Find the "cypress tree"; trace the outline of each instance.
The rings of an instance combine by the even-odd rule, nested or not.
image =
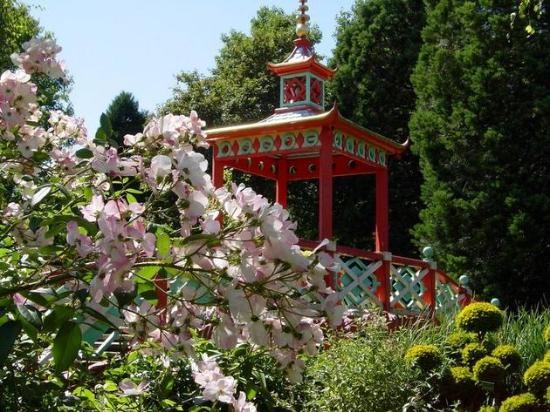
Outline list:
[[[123,144],[124,136],[127,134],[135,134],[142,131],[145,124],[146,118],[145,113],[139,110],[139,104],[133,94],[122,90],[113,100],[105,113],[110,122],[113,133],[112,134],[112,138],[120,148]]]
[[[423,31],[423,46],[412,79],[418,99],[416,109],[410,124],[413,148],[420,156],[422,172],[425,179],[421,195],[428,206],[421,212],[421,223],[414,229],[417,242],[434,246],[440,262],[453,274],[471,274],[474,289],[485,298],[496,296],[508,304],[535,304],[548,297],[550,289],[550,104],[550,46],[549,19],[547,9],[542,10],[536,35],[528,36],[522,24],[510,24],[517,5],[516,0],[428,0],[427,25]]]

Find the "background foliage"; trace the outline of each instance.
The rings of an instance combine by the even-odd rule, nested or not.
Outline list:
[[[510,16],[516,9],[517,3],[511,0],[471,1],[442,0],[427,2],[428,14],[420,56],[412,79],[418,98],[415,112],[410,123],[414,150],[420,157],[424,180],[422,195],[426,206],[421,213],[421,223],[415,228],[415,239],[420,244],[430,243],[435,247],[438,259],[451,273],[471,273],[475,290],[485,296],[497,296],[510,305],[525,303],[534,304],[548,298],[550,279],[547,263],[550,257],[550,175],[548,158],[550,154],[550,79],[547,74],[550,57],[549,15],[545,10],[540,17],[538,35],[529,37],[520,25],[510,25]]]

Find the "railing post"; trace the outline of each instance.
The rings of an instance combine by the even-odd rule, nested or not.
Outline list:
[[[437,266],[436,262],[432,261],[427,261],[428,265],[428,272],[422,280],[425,290],[423,297],[425,305],[428,307],[430,316],[432,316],[435,314],[437,301],[436,288],[436,282]]]
[[[380,284],[376,291],[376,295],[382,305],[383,310],[387,312],[391,311],[391,290],[392,286],[391,279],[391,266],[392,256],[391,252],[381,252],[382,258],[382,264],[380,268],[376,270],[376,275],[377,279]]]

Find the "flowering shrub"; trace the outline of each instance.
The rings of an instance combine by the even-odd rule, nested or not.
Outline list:
[[[59,112],[42,112],[36,101],[37,88],[30,76],[63,77],[63,65],[55,59],[60,49],[52,40],[33,40],[25,44],[25,52],[11,56],[19,71],[3,73],[0,78],[0,158],[1,198],[0,248],[3,276],[0,282],[0,333],[6,337],[1,354],[4,358],[17,339],[28,338],[49,343],[40,356],[43,363],[51,362],[58,371],[67,370],[78,356],[90,328],[127,330],[136,349],[147,341],[157,342],[156,352],[170,351],[193,360],[193,375],[206,400],[232,405],[238,412],[255,410],[242,393],[238,393],[235,379],[224,374],[214,359],[196,357],[194,347],[197,336],[206,337],[224,350],[243,342],[268,350],[293,381],[299,381],[304,366],[299,354],[314,354],[323,340],[322,323],[337,327],[343,311],[334,292],[325,284],[324,275],[333,262],[321,247],[308,257],[301,252],[288,211],[243,186],[215,188],[207,171],[207,160],[194,149],[207,147],[203,123],[194,111],[188,116],[168,115],[150,120],[142,133],[124,136],[125,147],[117,149],[109,144],[112,131],[106,118],[102,116],[101,127],[92,138],[81,121]],[[144,391],[149,383],[126,382],[118,389],[124,393]],[[39,126],[44,118],[48,127]]]

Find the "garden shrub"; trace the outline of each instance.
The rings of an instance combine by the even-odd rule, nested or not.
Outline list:
[[[524,393],[518,395],[512,396],[505,400],[500,407],[499,412],[537,412],[541,410],[538,408],[537,399],[533,394],[529,393]]]
[[[398,331],[390,334],[385,329],[366,328],[363,336],[352,339],[333,338],[330,342],[330,348],[306,362],[304,382],[299,389],[302,393],[296,404],[296,409],[311,412],[327,411],[344,412],[377,412],[400,411],[414,387],[418,384],[416,380],[418,375],[409,369],[404,359],[404,354],[410,343],[406,336]]]
[[[544,356],[544,361],[550,363],[550,350],[546,352]]]
[[[516,348],[511,345],[500,345],[493,350],[491,354],[494,357],[500,360],[506,368],[508,372],[514,373],[519,371],[521,367],[522,363],[522,359],[519,353]]]
[[[491,356],[486,356],[481,359],[474,365],[473,370],[474,377],[477,382],[484,382],[499,383],[505,380],[506,375],[506,371],[504,366],[500,360]]]
[[[488,352],[484,346],[480,343],[470,343],[465,346],[461,351],[462,359],[463,363],[467,365],[472,366],[479,360],[488,355]]]
[[[525,371],[523,379],[524,383],[530,392],[539,395],[543,395],[547,390],[548,386],[550,386],[550,363],[543,361],[537,361],[532,365]]]
[[[405,355],[405,359],[409,365],[420,368],[419,369],[424,372],[428,372],[431,371],[441,365],[442,361],[442,356],[438,348],[434,345],[415,345],[408,350]]]
[[[550,325],[547,325],[544,331],[544,339],[546,344],[550,346]]]
[[[483,406],[477,411],[480,412],[497,412],[497,409],[493,406]]]
[[[462,330],[457,330],[448,336],[445,342],[445,347],[449,350],[451,357],[455,359],[459,359],[461,355],[460,352],[467,344],[474,343],[478,343],[478,338],[476,334],[471,332],[467,332]]]
[[[492,304],[484,302],[475,302],[463,308],[456,317],[456,324],[461,329],[468,332],[474,332],[480,335],[498,330],[502,325],[504,317],[502,311]]]
[[[448,397],[454,399],[458,399],[462,400],[466,399],[471,396],[476,390],[476,384],[472,373],[469,368],[460,366],[450,368],[451,382],[451,386],[448,391]]]

